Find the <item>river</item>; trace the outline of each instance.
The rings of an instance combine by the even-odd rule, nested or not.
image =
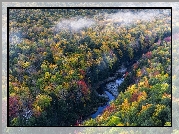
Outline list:
[[[97,116],[102,114],[105,108],[111,104],[109,103],[113,100],[115,100],[115,99],[118,95],[119,94],[118,89],[118,88],[120,85],[124,80],[124,78],[117,78],[115,81],[107,83],[103,89],[101,89],[105,92],[101,95],[99,93],[99,96],[103,96],[107,98],[109,98],[109,100],[105,105],[101,106],[99,106],[97,111],[93,114],[92,113],[91,118],[93,118],[93,119],[97,117]],[[126,72],[124,71],[124,70],[120,72],[122,73]]]

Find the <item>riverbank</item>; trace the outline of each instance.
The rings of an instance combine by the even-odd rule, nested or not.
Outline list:
[[[87,118],[95,118],[99,115],[102,114],[102,113],[106,107],[110,105],[110,101],[115,100],[115,99],[119,93],[118,90],[118,88],[120,85],[124,80],[123,75],[124,77],[126,70],[127,72],[127,68],[126,68],[123,66],[121,66],[116,72],[114,76],[113,77],[109,77],[109,78],[101,82],[101,85],[99,87],[101,91],[102,89],[102,94],[101,94],[96,91],[96,93],[98,96],[99,97],[103,97],[109,100],[103,105],[101,105],[90,114]]]
[[[149,52],[145,53],[138,61],[136,66],[131,66],[131,70],[128,75],[118,89],[122,91],[114,101],[110,103],[109,107],[107,107],[101,115],[89,120],[85,121],[82,125],[87,126],[171,126],[171,59],[170,61],[171,52],[170,54],[171,44],[167,42],[164,42],[164,45],[156,46],[157,44],[152,45]],[[135,80],[139,80],[136,83]],[[149,116],[151,118],[145,118]]]

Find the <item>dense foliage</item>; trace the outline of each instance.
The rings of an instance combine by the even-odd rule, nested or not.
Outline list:
[[[11,126],[66,126],[75,125],[77,121],[90,115],[96,108],[107,101],[104,97],[99,97],[96,91],[99,83],[110,76],[122,65],[130,66],[142,56],[141,60],[134,65],[134,69],[128,77],[135,77],[136,83],[127,83],[125,92],[120,94],[118,98],[107,108],[102,116],[90,121],[86,121],[84,125],[141,125],[145,126],[153,125],[162,126],[167,125],[171,118],[170,115],[171,102],[170,93],[171,86],[170,79],[171,74],[169,66],[171,61],[170,52],[170,45],[171,28],[170,15],[166,15],[161,9],[159,15],[154,17],[149,21],[143,20],[138,20],[132,24],[115,22],[115,17],[111,19],[106,18],[120,11],[123,13],[131,11],[134,16],[142,10],[133,10],[105,9],[106,10],[87,9],[10,9],[9,18],[9,25],[10,39],[9,48],[9,121]],[[82,28],[76,25],[87,22],[83,20],[89,20]],[[150,119],[146,120],[146,116],[150,116]],[[124,86],[120,90],[125,91]],[[66,23],[72,27],[65,26]],[[127,84],[132,84],[129,88]],[[138,113],[138,116],[132,116]],[[142,122],[145,118],[146,122]],[[108,118],[104,118],[110,115]]]
[[[110,106],[106,108],[102,115],[97,117],[96,119],[90,119],[92,120],[85,121],[83,125],[98,126],[171,126],[171,59],[171,43],[167,42],[163,42],[162,46],[158,44],[153,44],[150,51],[143,55],[139,61],[133,65],[133,70],[131,74],[127,76],[126,80],[133,79],[129,77],[134,77],[135,83],[128,86],[125,92],[121,92],[115,101],[111,102]]]

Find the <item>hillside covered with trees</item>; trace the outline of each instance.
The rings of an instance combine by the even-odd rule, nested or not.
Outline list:
[[[9,108],[9,126],[171,126],[171,9],[9,9],[9,96],[8,100]],[[123,77],[124,80],[117,89],[119,93],[113,102],[112,100],[109,106],[104,110],[102,114],[93,119],[90,117],[96,110],[100,106],[104,105],[109,99],[99,94],[99,88],[105,84],[114,80],[114,75],[118,77]],[[123,66],[128,69],[123,73],[116,75],[116,71]]]

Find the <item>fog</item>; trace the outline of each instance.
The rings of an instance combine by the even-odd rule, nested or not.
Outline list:
[[[85,18],[69,18],[71,19],[67,19],[60,21],[57,25],[57,30],[68,30],[72,31],[77,32],[82,29],[85,28],[89,27],[95,24],[95,21],[93,19]]]
[[[22,42],[23,39],[20,33],[21,32],[10,32],[9,37],[9,43],[12,44],[20,44],[18,43]]]
[[[154,17],[158,17],[160,14],[161,13],[157,10],[153,10],[149,11],[143,10],[145,11],[141,11],[136,13],[129,11],[131,12],[120,12],[112,14],[105,14],[105,18],[104,22],[107,23],[117,23],[121,25],[129,25],[134,23],[138,21],[138,20],[145,21],[147,22],[152,20],[156,18]]]
[[[145,21],[147,22],[152,20],[159,16],[164,14],[167,15],[170,13],[170,10],[167,10],[161,13],[160,10],[156,10],[152,9],[150,10],[146,10],[140,11],[135,13],[131,11],[123,12],[120,11],[120,12],[109,14],[108,13],[98,14],[94,16],[92,18],[88,18],[80,16],[67,19],[62,19],[57,23],[56,28],[57,31],[61,31],[66,30],[72,32],[79,32],[81,29],[90,27],[100,25],[106,26],[112,24],[118,24],[123,26],[128,25],[130,25],[137,22],[138,20]],[[103,18],[99,20],[98,20],[101,16]],[[96,19],[94,19],[94,18],[98,18]]]

